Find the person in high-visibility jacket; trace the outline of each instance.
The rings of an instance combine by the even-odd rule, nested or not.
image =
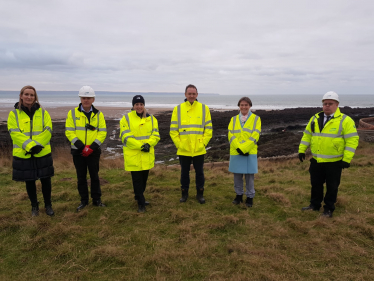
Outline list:
[[[257,146],[261,131],[261,121],[260,117],[251,112],[252,102],[248,97],[244,97],[239,100],[238,105],[240,113],[232,118],[228,127],[228,138],[230,145],[230,158],[229,171],[234,173],[234,187],[236,194],[236,196],[232,203],[237,205],[243,202],[243,195],[244,191],[243,186],[243,176],[245,177],[246,183],[246,207],[253,207],[253,199],[255,195],[254,182],[254,174],[258,172],[257,155]]]
[[[41,182],[46,214],[50,216],[54,215],[51,202],[51,178],[54,174],[53,160],[52,159],[50,141],[52,134],[52,122],[49,113],[41,107],[38,98],[35,88],[31,86],[25,86],[20,90],[19,101],[14,105],[15,109],[9,113],[7,124],[9,132],[13,142],[13,174],[12,179],[16,181],[25,181],[26,185],[26,189],[32,206],[32,216],[39,216],[39,203],[37,199],[36,185],[35,182],[39,178]]]
[[[335,92],[331,91],[325,94],[322,99],[323,111],[316,114],[312,117],[307,125],[299,146],[299,160],[303,162],[307,148],[310,147],[311,153],[313,157],[310,160],[311,164],[309,169],[311,181],[311,196],[310,205],[301,209],[304,210],[310,210],[319,211],[323,199],[325,204],[322,216],[327,217],[332,217],[335,207],[336,200],[341,177],[342,169],[350,167],[350,163],[354,155],[359,142],[359,138],[354,121],[348,116],[340,112],[339,105],[339,97]],[[323,185],[326,181],[326,193],[324,197]]]
[[[93,106],[95,99],[95,92],[90,86],[83,86],[79,91],[79,95],[81,102],[77,108],[68,111],[65,127],[65,135],[71,143],[71,152],[76,170],[78,182],[78,190],[81,198],[81,202],[77,209],[78,212],[88,205],[89,201],[89,196],[87,180],[87,168],[90,175],[91,183],[91,196],[93,205],[100,207],[105,207],[101,200],[102,195],[98,173],[101,150],[100,146],[105,140],[107,133],[106,124],[103,113]]]
[[[149,170],[154,167],[155,158],[154,147],[159,142],[160,138],[157,119],[152,115],[148,114],[145,108],[145,100],[140,94],[133,97],[132,103],[133,107],[132,111],[124,115],[120,122],[120,137],[123,144],[124,164],[125,171],[131,171],[135,199],[138,203],[138,212],[145,212],[145,206],[149,204],[145,199],[144,194],[148,177]]]
[[[197,101],[198,93],[196,86],[189,84],[185,90],[185,102],[175,107],[172,114],[170,129],[170,135],[177,149],[177,153],[181,167],[181,183],[182,197],[180,198],[180,202],[187,202],[190,180],[189,174],[191,162],[193,163],[196,174],[196,185],[197,193],[196,198],[200,204],[206,203],[203,196],[205,179],[203,170],[204,160],[204,156],[206,153],[206,147],[212,137],[213,131],[211,116],[208,106]]]

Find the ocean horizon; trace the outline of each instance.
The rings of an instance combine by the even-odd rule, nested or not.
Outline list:
[[[144,97],[147,108],[172,108],[184,101],[184,93],[164,92],[121,92],[95,91],[96,95],[95,106],[116,107],[132,107],[132,97],[139,94]],[[265,109],[263,110],[307,107],[321,107],[321,99],[323,95],[319,94],[313,95],[248,95],[253,104],[252,109],[256,110]],[[78,91],[38,91],[39,102],[46,107],[76,106],[79,102]],[[219,110],[229,110],[238,108],[237,102],[243,95],[223,95],[212,93],[199,93],[198,101],[207,105],[212,109]],[[358,94],[354,95],[339,95],[340,101],[340,107],[348,106],[353,108],[364,107],[374,107],[374,95],[363,95]],[[8,106],[17,102],[18,100],[19,91],[0,91],[0,107]]]

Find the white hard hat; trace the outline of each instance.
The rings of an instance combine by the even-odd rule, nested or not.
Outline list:
[[[78,96],[81,97],[95,97],[95,93],[93,89],[89,86],[83,86],[79,91],[79,92]]]
[[[327,99],[335,100],[335,101],[339,102],[339,97],[337,93],[333,91],[331,91],[327,92],[324,96],[323,95],[322,102]]]

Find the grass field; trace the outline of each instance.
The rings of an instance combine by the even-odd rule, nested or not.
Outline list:
[[[52,179],[52,200],[56,215],[50,219],[41,207],[40,217],[31,218],[31,208],[24,184],[11,181],[11,156],[3,155],[0,161],[0,280],[373,280],[374,272],[374,158],[374,144],[361,143],[350,168],[343,171],[342,181],[338,196],[337,208],[332,219],[321,218],[317,212],[301,212],[300,208],[309,204],[310,190],[308,167],[310,162],[299,163],[297,159],[287,160],[263,160],[259,162],[259,172],[255,178],[256,195],[253,208],[247,209],[244,205],[234,206],[231,202],[235,196],[233,188],[233,175],[227,171],[227,166],[219,166],[205,169],[206,178],[205,205],[200,205],[195,199],[195,189],[191,189],[189,200],[184,204],[180,204],[179,167],[158,166],[151,170],[145,197],[151,204],[145,214],[138,214],[133,195],[130,173],[123,171],[123,159],[102,160],[100,177],[108,183],[102,185],[103,201],[108,208],[89,206],[79,213],[74,212],[79,203],[74,166],[70,155],[64,151],[54,154],[56,174]],[[40,187],[37,183],[39,200],[43,206]]]

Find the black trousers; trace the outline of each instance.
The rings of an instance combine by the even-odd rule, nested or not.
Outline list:
[[[324,209],[334,211],[337,198],[338,188],[340,184],[342,169],[340,165],[341,161],[335,162],[319,163],[314,159],[312,158],[309,170],[311,179],[311,199],[310,204],[320,209],[322,200],[324,200]],[[324,197],[324,183],[326,183],[326,193]]]
[[[44,200],[45,207],[47,206],[51,206],[51,177],[47,177],[49,178],[44,178],[40,179],[42,186],[42,192]],[[36,181],[26,181],[26,188],[32,207],[37,207],[38,205],[37,195],[36,188]]]
[[[78,190],[81,198],[81,202],[88,203],[89,201],[89,196],[87,180],[87,168],[90,175],[91,183],[91,197],[95,203],[101,200],[101,193],[100,182],[98,173],[99,171],[99,167],[100,153],[94,153],[86,157],[79,155],[73,155],[73,161],[76,169],[77,177]]]
[[[179,160],[181,167],[181,188],[185,190],[189,190],[190,180],[190,174],[189,176],[191,161],[193,165],[195,170],[196,182],[196,188],[197,190],[204,189],[204,185],[205,181],[203,168],[204,164],[204,155],[194,156],[196,157],[187,156],[183,156],[179,155]]]
[[[145,205],[145,201],[144,192],[146,188],[146,185],[149,173],[149,170],[143,170],[141,171],[131,171],[131,173],[135,198],[138,202],[138,205]]]

